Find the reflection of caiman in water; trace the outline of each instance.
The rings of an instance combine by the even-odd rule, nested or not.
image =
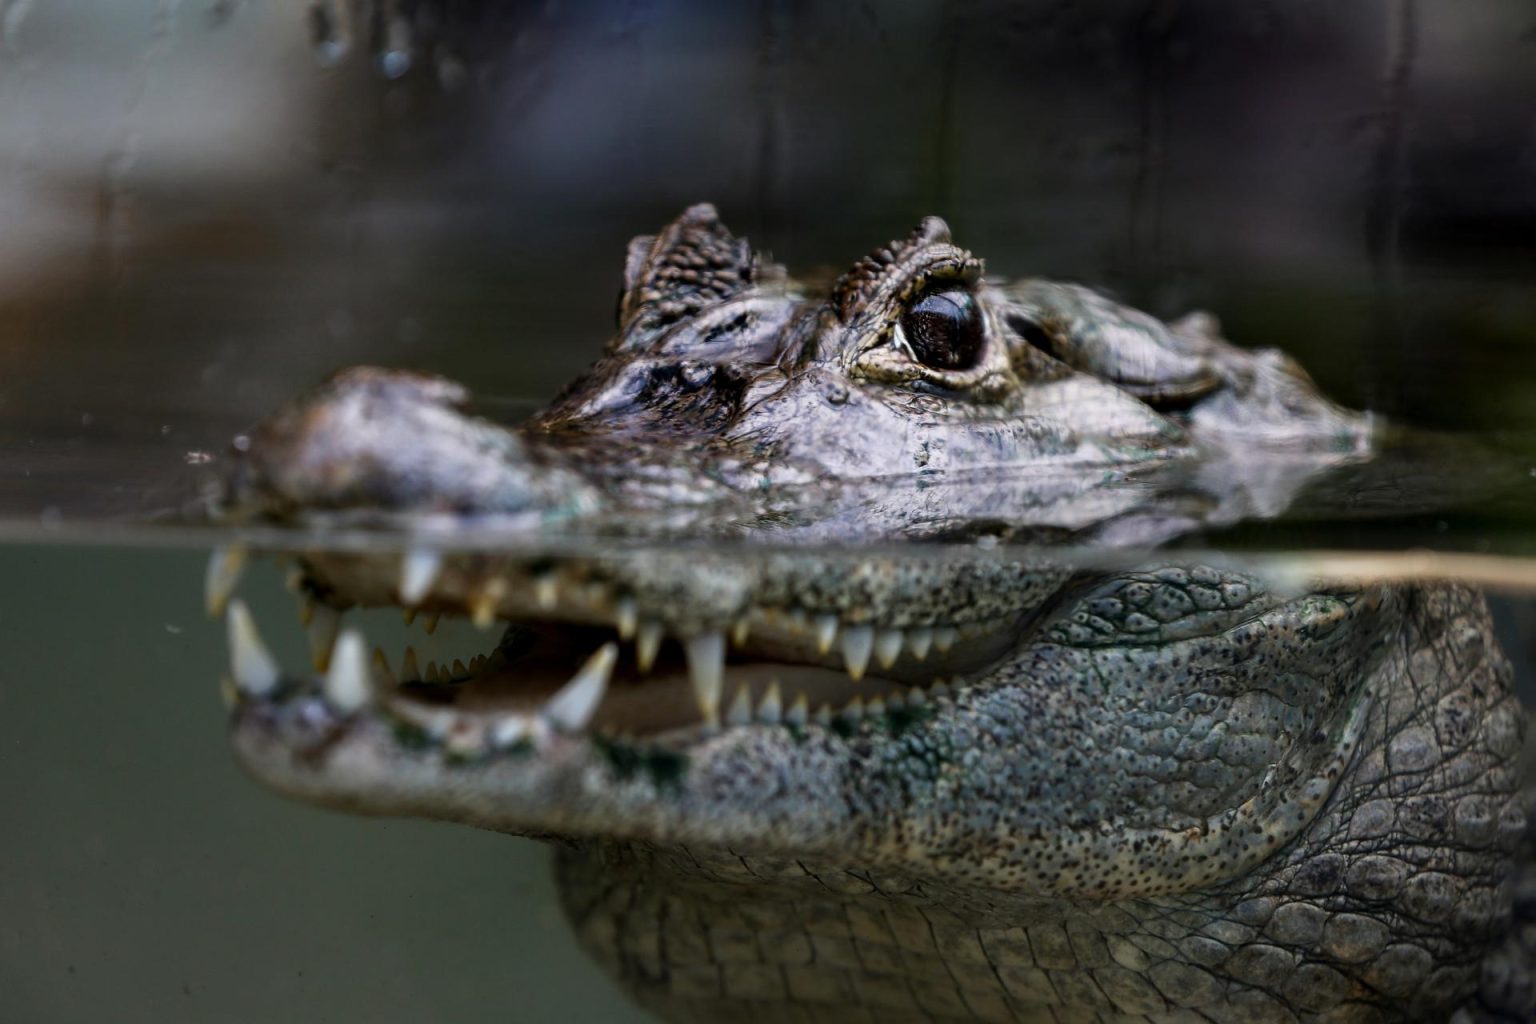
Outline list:
[[[350,810],[454,820],[553,841],[564,902],[583,944],[644,1007],[672,1020],[1344,1020],[1521,1018],[1531,1012],[1531,928],[1515,877],[1526,825],[1517,779],[1523,720],[1479,595],[1454,586],[1320,586],[1285,593],[1233,569],[1190,565],[1118,572],[1051,566],[1042,544],[1151,545],[1200,524],[1277,511],[1311,474],[1370,452],[1366,421],[1327,403],[1284,356],[1233,349],[1202,316],[1167,325],[1079,288],[1035,281],[995,285],[935,218],[854,265],[827,295],[808,297],[700,207],[629,248],[618,335],[598,364],[534,421],[511,431],[459,411],[466,393],[444,380],[362,368],[339,375],[246,438],[225,506],[233,520],[404,536],[392,553],[305,550],[297,576],[328,671],[313,680],[285,676],[262,647],[243,604],[231,604],[233,743],[249,771],[282,792]],[[357,631],[335,631],[342,608],[392,604],[499,625],[484,653],[442,665],[366,649]],[[608,537],[602,546],[521,554],[464,548],[488,537]],[[228,556],[210,567],[216,605],[235,584]]]

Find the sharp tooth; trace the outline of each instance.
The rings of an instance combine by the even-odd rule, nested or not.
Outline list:
[[[212,553],[205,573],[205,607],[210,618],[216,618],[224,614],[230,598],[239,584],[247,559],[247,550],[243,545],[236,544],[216,549]]]
[[[431,635],[435,633],[441,619],[441,612],[434,612],[428,616],[424,623],[424,629],[427,635]]]
[[[941,653],[947,653],[959,637],[958,630],[952,627],[941,627],[934,629],[933,640],[934,647]]]
[[[295,594],[303,593],[305,577],[303,570],[299,565],[290,565],[284,573],[284,585],[286,589]]]
[[[484,588],[470,598],[470,611],[472,621],[476,628],[483,630],[492,626],[495,622],[499,601],[500,588],[488,583]]]
[[[744,682],[738,686],[734,697],[726,713],[725,723],[730,726],[744,726],[750,724],[752,718],[751,699],[749,689]]]
[[[534,581],[534,587],[535,599],[541,610],[548,611],[554,609],[558,600],[558,578],[554,572],[548,572],[537,577]]]
[[[928,695],[934,698],[944,698],[949,696],[951,692],[950,686],[946,682],[939,681],[928,687]]]
[[[388,663],[387,657],[381,648],[374,647],[372,664],[374,673],[386,685],[393,686],[397,684],[397,680]]]
[[[454,719],[450,725],[444,740],[445,747],[451,754],[461,757],[472,757],[484,752],[487,737],[483,723],[473,719],[460,717]]]
[[[903,630],[898,629],[877,631],[874,641],[874,654],[879,664],[884,668],[890,668],[900,655],[904,640]]]
[[[616,626],[620,639],[628,640],[634,637],[638,626],[638,611],[636,599],[630,595],[617,600],[615,607]]]
[[[332,660],[332,650],[336,643],[341,621],[341,612],[329,605],[317,604],[307,628],[307,636],[311,661],[316,672],[327,672]]]
[[[782,700],[780,686],[777,680],[771,681],[765,694],[759,705],[757,716],[758,720],[767,724],[778,724],[782,717]]]
[[[533,737],[536,720],[526,715],[512,714],[499,719],[490,731],[490,738],[493,745],[500,748],[511,748],[523,740]]]
[[[276,661],[267,650],[261,640],[248,609],[242,601],[234,600],[229,603],[226,623],[231,662],[231,672],[236,687],[244,694],[260,697],[270,693],[280,681],[281,673]]]
[[[423,681],[429,683],[437,683],[441,681],[438,667],[435,660],[429,660],[423,674]]]
[[[663,636],[663,628],[661,624],[653,621],[642,621],[638,627],[636,646],[636,658],[639,671],[647,674],[654,664]]]
[[[311,598],[306,596],[301,599],[299,606],[299,617],[301,625],[307,628],[312,623],[317,603]]]
[[[401,560],[398,590],[401,601],[406,605],[415,606],[429,593],[442,568],[443,560],[441,553],[430,549],[414,549],[406,552]]]
[[[930,627],[919,627],[907,631],[907,642],[914,657],[920,661],[926,658],[933,643],[934,633]]]
[[[815,723],[824,727],[830,726],[834,717],[830,707],[828,703],[822,703],[817,709],[812,719]]]
[[[862,678],[869,661],[874,641],[874,633],[870,626],[849,626],[842,631],[842,650],[847,674],[856,682]]]
[[[914,686],[909,689],[906,698],[906,702],[908,706],[917,707],[926,703],[927,698],[922,688]]]
[[[869,701],[865,710],[866,715],[873,717],[885,714],[886,706],[882,697],[876,696]]]
[[[815,617],[814,622],[818,654],[825,654],[829,652],[836,637],[839,623],[838,616],[831,614],[823,614]]]
[[[858,721],[864,716],[865,710],[862,695],[857,695],[840,711],[840,717],[852,721]]]
[[[809,718],[808,700],[806,695],[802,690],[784,713],[784,722],[790,725],[803,726]]]
[[[347,630],[337,641],[332,665],[323,682],[323,691],[326,701],[343,714],[352,714],[367,706],[372,700],[373,686],[368,667],[365,642],[357,630]]]
[[[468,668],[461,659],[455,658],[452,664],[453,677],[461,679],[467,677],[469,673]]]
[[[469,663],[469,668],[471,672],[479,673],[486,665],[488,660],[484,654],[473,657]]]
[[[603,645],[592,655],[571,680],[544,705],[541,713],[552,725],[572,733],[582,731],[591,720],[601,701],[609,682],[618,652],[617,644],[611,642]]]
[[[724,678],[725,638],[723,632],[715,631],[694,636],[687,640],[685,646],[690,675],[696,701],[706,723],[713,724],[718,722],[719,705]]]
[[[400,677],[401,682],[416,682],[422,679],[416,651],[413,647],[408,646],[403,653]]]
[[[417,616],[417,609],[413,608],[402,608],[402,617],[404,625],[408,627],[413,624]]]
[[[750,621],[745,615],[735,621],[731,627],[731,642],[738,647],[745,646],[749,637],[750,629]]]

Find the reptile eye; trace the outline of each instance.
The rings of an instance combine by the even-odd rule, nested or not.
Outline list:
[[[984,340],[982,315],[973,295],[965,288],[952,287],[925,293],[902,315],[899,326],[906,348],[915,359],[930,368],[942,370],[962,370],[974,367],[979,360]]]

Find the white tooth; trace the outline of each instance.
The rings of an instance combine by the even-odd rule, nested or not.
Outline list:
[[[490,628],[495,622],[500,599],[504,590],[504,586],[499,579],[489,581],[481,590],[470,598],[470,609],[472,622],[479,629],[484,630]]]
[[[817,709],[813,717],[814,722],[824,727],[830,726],[834,716],[828,703],[822,703]]]
[[[807,695],[802,690],[784,713],[784,722],[790,725],[803,726],[807,721],[809,716]]]
[[[757,718],[761,722],[768,724],[778,724],[782,717],[782,700],[780,686],[777,680],[772,680],[758,708]]]
[[[417,682],[422,680],[417,654],[414,648],[408,646],[403,653],[400,677],[401,682]]]
[[[847,674],[856,682],[861,679],[868,665],[874,642],[874,633],[870,626],[851,626],[844,628],[842,636],[842,650]]]
[[[814,625],[818,653],[825,654],[829,652],[836,637],[839,623],[839,618],[831,613],[815,616]]]
[[[654,664],[663,636],[663,628],[661,624],[653,621],[642,621],[638,627],[636,646],[636,660],[640,672],[648,673]]]
[[[205,577],[205,607],[210,618],[216,618],[224,614],[230,598],[239,584],[247,560],[247,550],[243,545],[235,544],[213,550],[207,566]]]
[[[555,573],[551,572],[539,576],[534,581],[534,590],[536,602],[541,609],[547,611],[554,609],[558,600],[558,579]]]
[[[473,719],[460,717],[455,719],[450,725],[444,741],[446,749],[452,754],[462,757],[472,757],[484,752],[487,737],[483,723]]]
[[[939,627],[934,630],[933,641],[934,647],[941,653],[947,653],[959,637],[959,631],[952,627]]]
[[[373,684],[369,673],[365,643],[361,634],[355,630],[347,630],[336,643],[332,664],[323,681],[323,690],[326,701],[343,714],[355,713],[372,702]]]
[[[373,671],[384,684],[391,686],[396,685],[397,680],[389,665],[386,655],[381,648],[375,647],[373,653]]]
[[[307,628],[307,635],[311,662],[316,672],[326,672],[332,662],[332,650],[336,643],[341,621],[341,612],[329,605],[317,604]]]
[[[877,631],[874,641],[874,654],[879,664],[884,668],[890,668],[900,655],[904,639],[903,631],[899,629]]]
[[[441,553],[430,549],[414,549],[406,552],[401,560],[398,590],[401,601],[410,606],[417,605],[430,591],[442,568],[443,560]]]
[[[934,640],[934,631],[928,627],[920,627],[907,630],[907,642],[914,657],[920,661],[927,657]]]
[[[441,619],[441,612],[435,612],[430,614],[424,623],[424,629],[427,635],[431,635],[435,633]]]
[[[852,698],[839,714],[843,718],[852,721],[857,721],[863,717],[865,712],[862,695],[856,695]]]
[[[512,714],[502,718],[491,728],[490,737],[494,746],[501,748],[508,748],[516,745],[523,740],[532,736],[535,728],[535,719],[525,715]]]
[[[748,617],[744,616],[733,622],[731,629],[731,639],[733,644],[738,647],[745,646],[750,634],[750,623]]]
[[[684,645],[692,684],[696,701],[706,723],[713,724],[718,722],[719,704],[724,681],[725,637],[722,632],[716,631],[690,637]]]
[[[251,696],[260,697],[270,693],[277,685],[281,677],[279,666],[262,642],[246,605],[240,599],[229,602],[226,624],[231,661],[231,671],[235,684],[241,692]]]
[[[727,711],[725,720],[727,725],[735,727],[744,726],[750,724],[752,717],[750,689],[743,683],[738,686],[734,697]]]
[[[924,704],[927,698],[922,688],[915,686],[910,688],[907,694],[906,701],[908,706],[916,707]]]
[[[572,733],[582,731],[593,717],[607,688],[618,653],[617,645],[611,642],[603,645],[593,654],[570,681],[543,706],[542,714],[552,725]]]
[[[882,697],[876,696],[868,702],[865,713],[871,717],[883,715],[886,709],[885,703]]]
[[[615,607],[615,614],[617,631],[621,639],[626,640],[631,639],[635,635],[638,625],[638,611],[636,599],[630,595],[617,600]]]

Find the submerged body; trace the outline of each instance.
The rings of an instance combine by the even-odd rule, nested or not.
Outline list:
[[[375,370],[349,370],[269,421],[245,443],[226,512],[253,521],[386,531],[403,553],[305,551],[297,578],[315,614],[320,679],[285,677],[262,647],[242,605],[231,607],[233,738],[255,776],[294,795],[353,810],[454,820],[555,841],[565,902],[585,946],[647,1007],[670,1020],[1389,1020],[1528,1013],[1536,1004],[1514,896],[1526,823],[1519,778],[1523,719],[1480,597],[1457,587],[1280,586],[1226,566],[1098,567],[1051,556],[1051,545],[1153,546],[1199,525],[1275,513],[1330,464],[1369,457],[1370,424],[1322,399],[1284,356],[1236,350],[1201,316],[1167,325],[1077,287],[1034,281],[995,285],[934,219],[854,265],[827,295],[805,295],[700,207],[630,248],[618,334],[603,359],[534,422],[509,430],[463,413],[464,391],[440,380]],[[495,626],[483,655],[422,668],[414,651],[375,654],[337,623],[347,606],[390,604]],[[233,586],[229,562],[213,563],[214,603]]]

